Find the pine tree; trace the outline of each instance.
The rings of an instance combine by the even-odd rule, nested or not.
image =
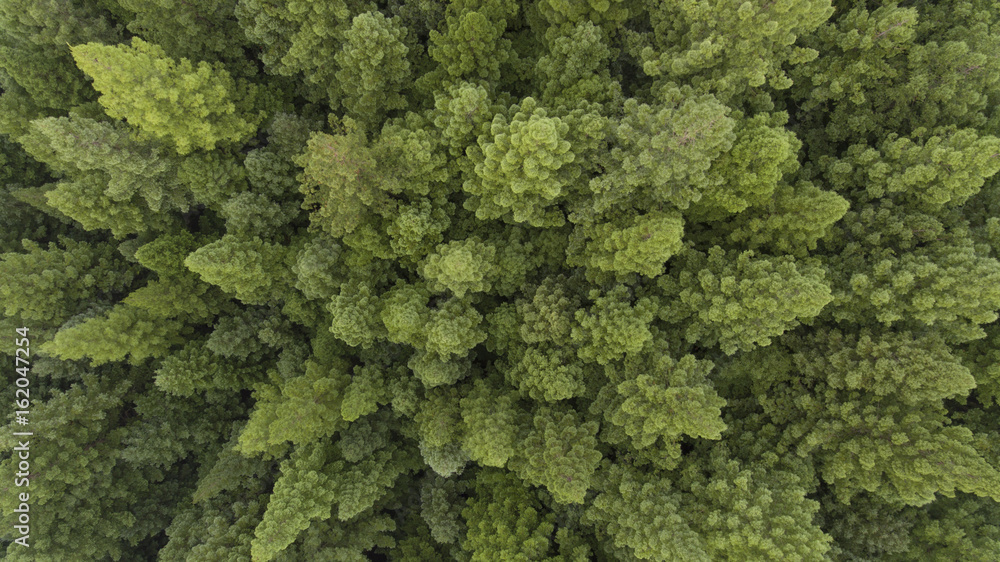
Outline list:
[[[786,256],[772,260],[765,257],[755,259],[752,250],[737,255],[735,264],[726,261],[726,251],[714,246],[707,255],[692,252],[679,274],[660,276],[658,283],[665,295],[678,299],[660,308],[660,318],[672,323],[685,323],[687,341],[699,341],[706,345],[718,345],[727,354],[769,345],[773,338],[798,325],[800,320],[815,317],[832,299],[829,288],[824,282],[824,270],[816,265],[807,263],[797,267],[795,260]]]
[[[344,32],[344,45],[335,58],[340,68],[336,75],[337,80],[345,84],[353,84],[355,89],[345,93],[343,104],[348,114],[363,123],[380,123],[385,112],[406,107],[406,103],[399,91],[409,78],[409,62],[406,57],[408,49],[401,39],[407,30],[395,19],[387,19],[379,12],[367,12],[354,17],[350,29]]]
[[[196,66],[186,58],[175,60],[161,47],[134,37],[130,46],[112,46],[90,43],[71,47],[76,65],[94,79],[94,87],[102,94],[99,100],[109,117],[125,120],[150,136],[171,141],[179,154],[187,154],[196,149],[210,150],[223,141],[235,143],[245,139],[255,131],[261,117],[239,114],[233,100],[237,94],[237,85],[225,68],[202,61]]]
[[[0,279],[4,279],[0,295],[6,315],[15,315],[38,326],[58,327],[71,318],[100,302],[111,302],[128,288],[138,273],[135,267],[124,263],[111,244],[92,244],[61,237],[58,243],[50,242],[47,249],[25,238],[25,253],[13,252],[3,254],[0,260]]]

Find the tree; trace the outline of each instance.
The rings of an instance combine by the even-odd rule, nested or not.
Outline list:
[[[255,132],[260,116],[240,115],[233,100],[237,94],[237,85],[226,69],[218,64],[212,65],[203,61],[198,63],[197,68],[187,58],[173,59],[159,46],[134,37],[130,46],[111,46],[89,43],[72,47],[71,51],[78,67],[93,78],[95,88],[103,95],[98,99],[109,116],[116,119],[125,119],[150,136],[171,141],[179,154],[187,154],[196,149],[211,150],[222,141],[239,142]]]
[[[500,115],[494,118],[489,134],[479,137],[479,149],[472,153],[476,178],[465,182],[463,189],[472,195],[465,207],[481,220],[496,219],[510,213],[516,222],[525,222],[537,227],[561,226],[565,219],[555,210],[543,211],[568,193],[568,186],[580,172],[579,168],[571,165],[575,158],[568,138],[570,126],[558,117],[552,116],[532,98],[527,98],[519,105],[511,106],[509,120]]]
[[[189,59],[222,58],[234,67],[242,62],[242,41],[236,42],[231,40],[242,35],[233,16],[236,0],[215,0],[211,2],[193,2],[169,0],[159,0],[152,2],[139,2],[135,0],[115,0],[123,10],[130,12],[129,31],[149,42],[159,45],[169,52]]]
[[[57,327],[100,301],[111,302],[130,285],[138,272],[135,267],[125,264],[110,244],[91,244],[62,237],[58,243],[52,242],[45,248],[25,238],[25,253],[12,252],[3,254],[0,264],[0,279],[5,279],[0,294],[6,316],[17,316],[38,326]]]
[[[380,123],[385,112],[406,107],[406,101],[398,92],[409,79],[409,62],[406,58],[408,48],[401,42],[406,29],[400,25],[398,19],[387,19],[379,12],[366,12],[355,17],[352,21],[351,28],[344,33],[344,45],[334,58],[341,68],[336,75],[337,80],[346,84],[354,84],[355,89],[346,93],[343,104],[348,114],[364,123]]]
[[[660,318],[672,323],[685,323],[688,342],[701,341],[708,345],[719,345],[724,352],[731,355],[739,349],[746,350],[771,344],[771,339],[798,325],[800,320],[815,317],[832,299],[829,288],[824,282],[824,270],[812,264],[796,265],[795,260],[786,256],[772,260],[765,257],[755,259],[752,250],[741,253],[734,264],[726,261],[726,252],[719,247],[713,247],[708,255],[692,253],[678,274],[661,276],[657,281],[665,295],[678,299],[660,308]]]
[[[488,560],[497,555],[512,560],[526,560],[543,558],[551,546],[549,537],[555,528],[554,515],[545,513],[517,478],[502,472],[483,470],[475,481],[477,495],[470,499],[462,513],[470,526],[462,548],[471,553],[471,560]]]

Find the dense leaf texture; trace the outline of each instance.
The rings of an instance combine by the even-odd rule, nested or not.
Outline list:
[[[858,0],[97,0],[0,1],[0,321],[5,365],[15,374],[14,329],[29,328],[30,414],[26,428],[11,417],[0,441],[0,515],[8,560],[497,561],[1000,561],[1000,4],[992,0],[865,2]],[[32,431],[30,486],[11,486],[20,459],[15,431]],[[31,548],[14,543],[20,491],[30,492]],[[15,398],[15,376],[9,376],[2,396]]]

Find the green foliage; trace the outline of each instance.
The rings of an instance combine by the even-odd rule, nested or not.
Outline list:
[[[341,408],[341,415],[345,421],[352,422],[364,415],[374,413],[382,405],[388,402],[389,389],[387,387],[387,375],[374,365],[364,367],[355,367],[351,380],[344,392]],[[397,370],[402,371],[401,365]]]
[[[618,559],[711,561],[707,553],[704,539],[692,530],[682,515],[681,497],[668,480],[653,473],[644,473],[625,465],[609,464],[602,479],[602,490],[587,508],[582,521],[597,528],[597,537],[608,541],[615,548],[611,551]]]
[[[465,182],[463,189],[472,195],[465,206],[481,220],[499,218],[508,214],[518,223],[526,222],[536,227],[559,226],[565,221],[555,210],[544,211],[567,194],[569,185],[580,173],[579,166],[572,166],[575,156],[568,138],[570,125],[558,117],[553,117],[532,98],[526,98],[522,103],[511,107],[509,121],[501,115],[495,117],[488,134],[479,137],[479,151],[474,151],[472,157],[476,167],[476,178]]]
[[[397,528],[391,516],[370,513],[347,523],[330,519],[320,522],[315,522],[299,536],[298,540],[280,553],[275,559],[279,562],[294,562],[303,558],[315,557],[322,560],[345,560],[363,562],[368,559],[365,554],[374,548],[389,549],[393,547],[395,542],[390,533]]]
[[[258,370],[252,366],[233,361],[227,361],[219,355],[212,352],[205,341],[191,341],[181,349],[164,358],[156,372],[156,386],[166,392],[183,396],[189,396],[195,393],[213,390],[224,390],[233,391],[245,388],[257,380],[259,376]]]
[[[240,300],[249,304],[259,304],[265,302],[274,281],[266,270],[281,258],[282,249],[276,245],[265,242],[256,236],[250,239],[244,238],[234,234],[228,234],[219,239],[194,251],[185,258],[184,263],[191,271],[198,274],[204,281],[218,286],[227,292],[235,294]]]
[[[999,560],[1000,410],[1000,4],[992,0],[873,2],[857,0],[570,1],[474,0],[7,0],[0,3],[0,253],[0,352],[13,370],[3,391],[15,401],[0,446],[0,468],[9,478],[30,460],[29,478],[0,497],[5,560],[536,561]],[[17,543],[21,491],[30,492],[31,547]],[[31,440],[30,459],[19,455],[23,437]]]
[[[29,132],[20,138],[21,145],[37,159],[67,179],[46,195],[49,203],[66,215],[88,225],[110,228],[117,237],[124,233],[146,231],[150,226],[163,228],[170,224],[157,212],[174,209],[187,210],[190,203],[186,193],[179,187],[174,164],[167,156],[160,142],[136,140],[128,127],[101,122],[86,118],[62,118],[37,119],[31,122]]]
[[[567,265],[582,265],[605,272],[615,272],[619,279],[626,280],[628,274],[637,273],[651,277],[661,274],[667,261],[681,250],[684,231],[684,220],[678,215],[655,211],[647,214],[599,224],[575,230],[573,243],[567,261]],[[582,247],[577,240],[586,237],[586,245]]]
[[[736,135],[733,131],[736,122],[728,115],[731,111],[710,94],[696,95],[689,86],[664,90],[663,101],[651,105],[630,97],[624,103],[624,116],[614,127],[615,144],[609,153],[610,161],[604,165],[606,172],[590,181],[590,189],[595,193],[594,210],[604,212],[621,204],[630,204],[643,209],[658,207],[658,203],[666,203],[686,210],[691,203],[700,199],[704,188],[711,185],[707,173],[713,161],[732,148]],[[722,181],[722,177],[715,177],[716,182]]]
[[[9,188],[0,188],[0,219],[8,227],[0,236],[0,254],[15,253],[22,248],[21,240],[42,239],[56,237],[67,229],[65,223],[55,217],[43,213],[21,198],[26,194],[23,188]],[[50,208],[53,213],[59,213]]]
[[[543,406],[534,415],[533,421],[534,429],[529,432],[523,443],[523,460],[519,454],[511,466],[527,482],[543,486],[551,492],[555,501],[561,503],[582,503],[591,483],[591,479],[601,459],[601,454],[597,449],[597,441],[594,436],[598,428],[597,422],[580,420],[576,414]]]
[[[28,43],[40,45],[62,46],[68,41],[78,40],[87,37],[111,40],[117,38],[116,27],[105,12],[97,6],[83,6],[60,0],[45,0],[38,2],[15,0],[4,4],[0,10],[3,32],[21,43]],[[57,20],[53,17],[56,13],[61,17]]]
[[[545,19],[556,25],[567,21],[574,23],[591,21],[597,23],[620,23],[626,19],[630,12],[627,2],[622,0],[613,0],[606,2],[595,0],[589,0],[585,2],[575,3],[558,0],[543,0],[539,5],[539,10]]]
[[[47,435],[49,447],[40,447],[40,440],[28,436],[32,474],[47,474],[46,478],[33,478],[28,487],[15,488],[30,493],[30,524],[33,529],[45,529],[43,534],[30,533],[30,546],[59,558],[120,559],[134,551],[141,541],[160,532],[170,521],[180,498],[190,490],[189,472],[127,462],[126,442],[137,434],[131,403],[136,396],[132,382],[148,378],[149,370],[118,365],[84,369],[70,389],[56,391],[31,410],[31,429]],[[17,471],[18,452],[13,450],[26,438],[11,435],[19,425],[10,424],[2,445],[6,453],[2,469],[13,476]],[[16,525],[18,497],[8,493],[0,505],[6,525]],[[8,558],[28,560],[35,558],[37,551],[15,545]],[[88,540],[80,542],[78,532],[87,532]]]
[[[522,395],[530,397],[535,400],[554,402],[584,395],[587,391],[585,384],[594,369],[576,363],[572,348],[557,347],[552,345],[542,345],[510,350],[511,367],[505,371],[506,379],[521,391]]]
[[[722,225],[723,232],[731,229],[728,238],[733,244],[744,245],[751,249],[761,249],[773,254],[786,254],[801,258],[816,249],[818,241],[830,233],[833,225],[843,217],[850,207],[849,202],[835,193],[822,190],[808,182],[801,182],[794,186],[780,185],[776,188],[770,201],[758,209],[743,212]]]
[[[1000,153],[1000,139],[993,136],[982,136],[972,129],[957,129],[953,127],[937,127],[929,131],[923,127],[911,133],[919,142],[893,134],[887,136],[878,150],[865,145],[852,145],[839,161],[828,163],[831,183],[840,190],[855,186],[866,191],[867,199],[877,199],[905,193],[897,199],[922,210],[935,210],[947,205],[961,205],[977,192],[986,180],[1000,171],[1000,157],[992,156]]]
[[[340,371],[345,370],[346,365],[336,365],[331,369],[309,360],[305,366],[305,373],[285,381],[279,386],[263,383],[256,387],[257,403],[239,440],[239,450],[247,454],[268,453],[280,450],[283,443],[290,442],[299,445],[311,443],[335,433],[341,424],[340,409],[342,389],[346,386],[347,376]]]
[[[620,98],[621,85],[612,80],[607,65],[612,53],[606,44],[596,23],[600,21],[574,17],[573,21],[579,22],[570,34],[556,37],[550,53],[539,58],[537,65],[538,75],[543,76],[544,88],[542,100],[553,105],[574,105],[579,100],[587,100],[597,103],[606,103]],[[577,9],[579,5],[563,2],[543,1],[539,7],[544,14],[547,8]],[[551,14],[555,15],[557,10],[552,10]]]
[[[428,54],[450,78],[474,77],[498,81],[500,66],[510,58],[511,40],[502,37],[507,25],[506,20],[516,15],[518,11],[518,4],[509,0],[470,0],[450,4],[446,10],[445,33],[432,29],[429,34]]]
[[[461,415],[467,430],[464,437],[463,446],[473,460],[484,466],[495,467],[503,467],[510,458],[514,456],[518,442],[518,426],[525,424],[525,413],[519,410],[517,396],[487,379],[475,381],[469,394],[461,399]]]
[[[841,556],[853,556],[857,558],[884,558],[905,553],[911,544],[911,535],[913,524],[913,515],[911,511],[902,509],[897,506],[889,506],[865,496],[858,496],[848,505],[837,503],[824,503],[821,515],[829,534],[835,539],[835,545],[830,554]]]
[[[459,390],[453,386],[431,389],[424,393],[424,398],[418,405],[413,420],[416,426],[416,437],[419,442],[421,455],[428,466],[435,472],[442,476],[448,477],[461,472],[469,459],[465,451],[461,449],[462,422]]]
[[[0,47],[0,53],[3,57],[0,69],[10,74],[12,79],[32,98],[31,102],[45,108],[67,109],[90,101],[95,98],[93,90],[89,88],[80,71],[66,64],[68,57],[66,53],[51,46],[26,46],[16,50],[6,47]],[[52,65],[54,59],[59,62]]]
[[[315,300],[328,300],[339,288],[337,269],[337,264],[342,252],[341,246],[334,240],[325,236],[317,236],[312,239],[300,250],[291,271],[296,275],[295,287],[303,293],[307,298]]]
[[[878,322],[887,326],[905,323],[915,327],[936,326],[950,339],[963,342],[982,338],[984,333],[979,325],[993,322],[997,318],[995,302],[1000,302],[1000,290],[993,281],[1000,273],[1000,265],[995,258],[984,255],[974,244],[963,225],[957,225],[952,234],[933,234],[944,226],[938,221],[919,221],[917,216],[901,220],[898,210],[889,207],[878,211],[870,207],[846,217],[843,223],[847,236],[862,240],[871,239],[869,234],[878,223],[887,222],[891,225],[875,236],[887,238],[887,247],[866,247],[855,241],[850,241],[839,255],[829,258],[832,270],[840,272],[833,287],[836,319],[857,322]],[[898,254],[892,245],[907,246],[910,251]],[[849,270],[848,264],[860,266]],[[841,272],[852,272],[848,277]]]
[[[378,177],[375,170],[375,160],[361,138],[357,134],[332,136],[324,133],[314,133],[310,137],[306,151],[295,159],[295,163],[305,169],[299,178],[305,197],[304,208],[316,207],[311,220],[333,236],[339,237],[351,232],[366,220],[369,207],[385,204],[386,198],[378,188]]]
[[[487,126],[492,122],[492,115],[489,92],[481,85],[471,82],[461,82],[451,86],[444,92],[438,93],[435,98],[434,125],[450,146],[450,152],[455,156],[464,155],[466,147],[480,135],[488,130]]]
[[[755,98],[751,89],[766,85],[775,90],[784,90],[793,84],[782,68],[783,63],[800,64],[817,59],[818,51],[793,45],[798,36],[815,30],[831,16],[833,9],[829,0],[815,0],[758,5],[737,0],[727,0],[710,4],[657,2],[648,9],[652,30],[637,55],[646,74],[672,81],[686,79],[707,91],[718,92],[723,102],[735,97]]]
[[[939,500],[926,509],[916,514],[916,519],[911,536],[916,540],[911,541],[907,550],[889,559],[902,560],[915,556],[925,557],[929,560],[942,561],[959,556],[966,560],[986,561],[995,554],[1000,546],[995,516],[997,512],[996,502],[962,495],[957,497]]]
[[[335,77],[337,68],[335,57],[354,16],[368,10],[371,3],[352,0],[325,0],[317,2],[288,2],[277,5],[259,0],[237,0],[234,13],[246,37],[260,46],[260,59],[270,72],[283,76],[292,76],[301,72],[305,80],[304,88],[314,101],[325,99],[335,108],[338,103],[342,92]]]
[[[92,43],[75,46],[71,50],[78,66],[94,79],[94,86],[102,95],[99,100],[109,116],[116,119],[124,118],[144,132],[154,137],[171,140],[179,154],[187,154],[196,149],[211,150],[222,141],[239,142],[254,132],[259,118],[252,116],[248,120],[238,113],[233,99],[237,92],[235,82],[223,66],[200,62],[196,67],[187,59],[174,60],[162,47],[134,37],[130,46],[109,46]]]
[[[406,107],[406,100],[398,93],[409,77],[409,62],[406,58],[408,48],[400,41],[407,30],[399,24],[399,19],[387,19],[379,12],[367,12],[354,17],[350,29],[345,31],[343,47],[334,57],[341,69],[335,74],[337,80],[345,84],[352,84],[355,88],[346,93],[342,102],[349,115],[365,123],[379,123],[387,111]]]
[[[426,351],[436,353],[444,359],[452,355],[463,356],[486,339],[486,332],[481,328],[482,316],[472,305],[468,300],[454,297],[444,302],[439,308],[431,312],[429,320],[425,328],[427,337],[425,347]]]
[[[219,57],[230,59],[235,64],[241,56],[239,49],[243,41],[232,41],[242,34],[232,16],[236,0],[215,0],[195,3],[170,0],[141,1],[135,0],[115,0],[118,5],[134,14],[127,26],[130,31],[150,42],[161,46],[168,52],[192,59],[215,58]]]
[[[214,502],[209,505],[192,505],[178,514],[167,530],[170,539],[158,555],[164,560],[183,560],[189,556],[197,556],[207,560],[230,560],[238,557],[249,558],[251,553],[250,543],[254,528],[259,520],[264,507],[263,502],[258,499],[248,501]]]
[[[461,299],[468,292],[481,292],[490,290],[491,285],[487,279],[494,276],[494,260],[496,252],[495,248],[476,239],[470,239],[441,245],[421,264],[420,273],[429,283],[431,290],[438,291],[449,290]]]
[[[390,238],[390,248],[401,257],[408,257],[414,260],[420,259],[431,253],[443,240],[443,233],[450,224],[449,217],[445,210],[426,199],[421,199],[411,205],[400,207],[398,216],[387,226],[386,231]]]
[[[379,317],[380,308],[377,296],[373,291],[370,283],[353,279],[341,285],[339,294],[333,297],[327,306],[332,318],[332,324],[329,328],[330,332],[350,345],[370,347],[386,331]]]
[[[726,252],[716,245],[707,254],[688,253],[678,274],[659,277],[658,284],[666,295],[677,299],[660,308],[660,317],[668,322],[684,324],[687,341],[719,346],[726,354],[731,355],[738,350],[749,350],[770,344],[773,338],[798,325],[800,321],[814,317],[832,300],[830,289],[824,282],[824,270],[812,264],[797,265],[795,260],[787,256],[779,258],[754,258],[754,252],[746,251],[739,254],[734,262],[726,260]]]
[[[65,359],[73,360],[89,357],[93,365],[100,365],[108,362],[121,360],[128,356],[131,364],[139,364],[149,357],[164,357],[171,347],[184,342],[189,332],[183,321],[175,319],[164,319],[144,308],[121,303],[112,308],[108,313],[87,319],[76,325],[64,325],[55,335],[52,340],[43,344],[40,349],[45,353]]]
[[[699,361],[692,355],[687,355],[675,362],[665,350],[658,353],[649,351],[639,356],[629,356],[621,372],[609,367],[608,378],[612,381],[601,390],[591,407],[592,414],[603,413],[604,418],[627,435],[633,449],[640,450],[652,446],[660,439],[674,460],[680,459],[680,448],[676,443],[682,435],[712,439],[719,439],[726,426],[721,419],[721,409],[726,403],[714,390],[708,380],[708,372],[714,367],[710,361]],[[606,440],[613,441],[616,430],[605,425]]]
[[[462,513],[468,525],[468,532],[462,544],[463,549],[471,553],[470,560],[483,562],[497,558],[508,560],[524,561],[542,559],[551,547],[551,535],[555,527],[555,515],[545,512],[540,504],[515,476],[494,469],[483,469],[475,480],[476,495],[468,500],[467,506]]]
[[[796,156],[803,144],[793,134],[782,127],[787,121],[787,114],[759,114],[742,121],[735,131],[736,140],[731,149],[713,163],[713,175],[722,177],[711,179],[692,213],[711,219],[717,219],[733,213],[738,213],[749,207],[761,206],[770,200],[783,176],[793,174],[799,167]]]
[[[789,559],[806,560],[824,560],[831,538],[811,522],[819,506],[818,502],[805,498],[809,491],[800,475],[782,465],[777,454],[767,453],[747,466],[743,462],[730,458],[725,445],[716,445],[700,460],[703,464],[697,465],[693,463],[684,469],[679,484],[690,491],[684,510],[691,522],[691,528],[705,539],[706,549],[712,559],[738,560]]]
[[[885,334],[875,338],[867,330],[854,337],[837,332],[830,333],[819,349],[811,355],[809,364],[801,364],[800,369],[803,375],[825,379],[832,388],[866,391],[880,397],[896,394],[900,400],[909,403],[930,402],[964,395],[975,386],[971,372],[959,363],[947,345],[937,334],[915,335],[909,332]]]
[[[791,75],[803,109],[807,112],[820,106],[829,117],[829,125],[818,126],[811,117],[805,120],[808,129],[819,128],[829,140],[816,138],[817,144],[851,139],[877,141],[893,133],[905,136],[922,128],[928,131],[943,125],[984,127],[991,113],[989,98],[997,92],[996,62],[991,57],[996,48],[996,38],[989,32],[987,23],[995,18],[994,8],[980,2],[958,1],[942,6],[901,7],[895,1],[871,11],[865,6],[853,7],[835,21],[827,23],[804,41],[806,48],[822,51],[824,55],[796,68]]]
[[[296,448],[291,457],[281,464],[281,474],[276,483],[262,520],[254,532],[255,537],[252,542],[251,555],[255,560],[272,560],[283,550],[294,541],[298,534],[310,526],[310,521],[316,519],[323,520],[330,517],[334,491],[328,484],[330,477],[322,469],[327,465],[330,453],[329,447],[313,445]]]
[[[996,326],[990,325],[987,330],[987,337],[973,342],[961,354],[971,368],[970,370],[976,382],[975,394],[978,400],[985,405],[991,404],[995,406],[1000,403],[1000,349],[997,345],[998,331]]]
[[[83,74],[74,65],[65,47],[68,42],[96,41],[114,43],[121,39],[121,28],[96,6],[80,4],[64,0],[46,0],[39,2],[16,0],[0,5],[0,68],[12,83],[3,85],[5,101],[12,102],[18,89],[22,89],[36,109],[51,108],[65,111],[92,101],[96,97]],[[44,116],[44,110],[30,118]]]
[[[463,505],[461,494],[467,487],[463,481],[442,478],[435,475],[427,479],[421,487],[421,516],[429,528],[432,536],[437,543],[455,543],[465,534],[464,521],[461,517]]]
[[[471,362],[468,357],[455,361],[442,361],[437,354],[417,351],[411,358],[407,365],[416,377],[428,388],[446,384],[452,384],[466,377],[471,369]]]
[[[582,346],[577,353],[583,361],[595,361],[604,365],[615,359],[620,359],[622,354],[638,351],[652,336],[648,328],[655,315],[655,302],[648,298],[640,298],[632,305],[628,287],[622,285],[618,285],[603,296],[599,291],[591,291],[589,296],[595,303],[588,309],[577,310],[574,315],[577,325],[572,328],[571,338]]]
[[[756,394],[765,411],[785,425],[785,437],[801,456],[812,456],[823,479],[833,485],[838,500],[846,502],[864,489],[889,504],[925,505],[933,500],[937,492],[949,497],[960,491],[994,498],[1000,489],[1000,471],[975,448],[974,434],[969,428],[949,423],[943,399],[966,394],[975,382],[965,367],[950,353],[940,336],[918,339],[912,335],[887,334],[876,340],[870,333],[856,340],[835,332],[816,334],[803,341],[790,340],[797,352],[789,358],[779,350],[761,350],[753,361],[756,368],[767,368],[768,376],[760,379]]]
[[[251,553],[254,560],[294,560],[295,550],[284,550],[305,530],[303,541],[306,552],[312,552],[318,547],[312,541],[330,541],[327,547],[335,552],[349,550],[352,545],[345,540],[349,537],[362,543],[352,560],[363,550],[377,544],[391,546],[393,542],[371,536],[372,531],[385,531],[394,529],[391,518],[364,516],[407,467],[400,456],[400,450],[390,444],[387,428],[374,428],[367,422],[356,422],[347,429],[336,448],[318,441],[296,447],[289,458],[281,463],[281,473],[261,521],[254,532]],[[354,522],[359,525],[353,532],[334,521],[324,524],[334,513],[333,506],[337,506],[336,519],[342,522]],[[341,540],[330,540],[331,532]],[[317,533],[319,537],[310,537],[310,533]]]
[[[58,243],[50,242],[47,249],[25,238],[24,245],[25,253],[6,252],[0,259],[0,296],[6,316],[18,315],[23,320],[57,327],[96,302],[109,302],[131,284],[137,273],[135,268],[124,263],[110,244],[91,244],[62,237]]]
[[[229,196],[239,192],[246,188],[246,177],[253,171],[252,162],[248,157],[245,169],[239,166],[232,158],[217,152],[199,154],[195,153],[182,160],[177,171],[177,177],[191,192],[195,199],[205,205],[215,207]]]

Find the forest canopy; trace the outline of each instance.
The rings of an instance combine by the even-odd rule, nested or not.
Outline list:
[[[1,0],[0,13],[0,302],[6,426],[0,437],[0,535],[7,560],[398,561],[997,561],[1000,549],[1000,5],[994,0],[684,0]],[[23,442],[30,430],[30,473],[15,486]],[[30,539],[15,527],[26,517],[18,493],[30,493]],[[15,406],[18,376],[29,380],[30,403]],[[17,357],[30,339],[30,373]]]

